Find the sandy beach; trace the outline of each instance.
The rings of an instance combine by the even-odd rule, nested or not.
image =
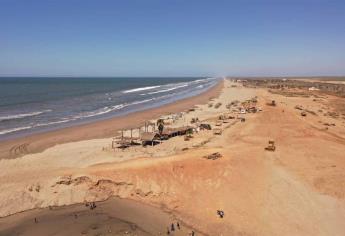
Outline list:
[[[181,222],[181,230],[174,231],[172,235],[187,235],[193,232],[199,235],[345,235],[345,199],[345,160],[343,155],[345,148],[345,111],[342,97],[307,89],[274,89],[261,85],[225,80],[216,87],[201,95],[166,106],[113,119],[0,143],[1,156],[0,163],[0,235],[14,235],[17,231],[25,235],[123,235],[125,231],[130,235],[165,235],[171,222]],[[181,127],[189,125],[195,127],[195,131],[188,139],[184,136],[173,137],[154,146],[137,145],[122,149],[112,146],[118,130],[125,129],[124,136],[130,136],[130,127],[136,127],[146,121],[154,121],[160,117],[166,120],[165,127]],[[255,112],[242,112],[242,107],[246,105],[255,106]],[[86,202],[96,202],[97,208],[92,211],[84,206]],[[264,150],[269,141],[274,141],[275,151]],[[197,128],[198,124],[210,124],[212,129],[201,130]],[[11,152],[14,148],[25,144],[24,151]],[[216,211],[223,211],[224,217],[219,217]],[[69,225],[63,229],[59,225]]]
[[[101,121],[98,121],[83,125],[76,126],[38,134],[31,135],[26,137],[0,142],[0,159],[6,158],[7,159],[25,155],[26,154],[40,152],[57,144],[72,142],[83,140],[116,136],[118,131],[121,129],[129,129],[127,128],[142,126],[145,121],[158,117],[161,115],[175,113],[190,109],[192,107],[196,104],[206,103],[211,98],[218,96],[222,87],[222,81],[212,88],[202,94],[178,101],[167,105],[152,109],[131,113],[129,115],[117,117]]]

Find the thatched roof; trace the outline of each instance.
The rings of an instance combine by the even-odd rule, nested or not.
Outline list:
[[[200,128],[210,130],[212,129],[210,124],[203,123],[199,125]]]
[[[141,135],[141,140],[144,141],[154,141],[152,140],[157,139],[159,138],[159,134],[157,133],[147,132],[143,132]]]
[[[170,128],[172,127],[164,128],[163,133],[163,135],[171,135],[175,133],[184,132],[186,132],[194,128],[190,126],[182,126],[184,127]]]

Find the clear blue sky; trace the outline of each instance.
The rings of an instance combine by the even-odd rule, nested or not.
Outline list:
[[[216,75],[257,76],[291,75],[345,75],[345,1],[305,1],[301,0],[271,1],[220,1],[162,0],[158,1],[144,0],[133,1],[129,0],[90,1],[86,0],[21,0],[0,0],[0,75],[45,76],[183,76]]]

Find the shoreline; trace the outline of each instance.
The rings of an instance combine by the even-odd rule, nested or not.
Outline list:
[[[170,127],[180,127],[188,125],[193,118],[198,118],[200,122],[207,123],[215,130],[221,130],[221,134],[206,129],[196,132],[188,139],[184,136],[175,136],[153,146],[134,145],[124,150],[112,147],[110,138],[88,140],[57,145],[42,152],[15,159],[0,160],[0,194],[1,202],[0,235],[10,235],[14,232],[25,235],[47,235],[53,232],[57,235],[76,235],[82,233],[86,235],[107,234],[122,235],[127,231],[129,235],[158,235],[167,231],[169,224],[179,221],[186,232],[174,230],[173,235],[187,235],[193,230],[198,235],[231,235],[235,234],[258,235],[344,235],[345,229],[342,220],[345,216],[344,159],[341,154],[345,144],[343,116],[323,116],[339,109],[341,98],[327,97],[315,92],[306,90],[309,96],[284,96],[288,93],[295,94],[293,89],[280,94],[270,92],[266,89],[248,87],[225,80],[221,94],[210,102],[198,105],[196,109],[169,123]],[[251,100],[258,111],[239,114],[241,107]],[[265,150],[270,139],[277,148],[273,151]],[[96,202],[97,208],[92,210],[85,206],[85,202]],[[295,107],[301,105],[310,112],[305,116],[301,115],[302,110]],[[269,105],[272,100],[276,101],[276,106]],[[224,217],[219,216],[218,211],[223,211]],[[326,129],[324,124],[333,124]],[[224,121],[219,125],[220,116]]]
[[[220,81],[214,86],[203,93],[168,104],[153,108],[107,119],[60,129],[30,135],[8,140],[0,141],[0,159],[10,159],[15,158],[29,154],[42,152],[46,149],[56,145],[61,144],[91,139],[105,138],[115,136],[117,131],[121,129],[126,129],[142,125],[145,121],[153,119],[166,114],[181,112],[194,106],[208,102],[210,99],[219,95],[224,86],[224,81]]]

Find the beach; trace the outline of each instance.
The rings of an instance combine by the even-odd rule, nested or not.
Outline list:
[[[116,136],[118,131],[121,129],[127,129],[133,127],[133,128],[142,125],[146,121],[160,116],[166,114],[175,113],[187,110],[197,104],[207,102],[210,98],[215,97],[219,94],[222,87],[222,82],[219,82],[218,84],[201,94],[184,99],[165,105],[159,107],[137,112],[133,112],[129,114],[121,116],[100,121],[96,121],[88,124],[59,129],[55,131],[45,132],[28,136],[23,138],[19,138],[12,140],[0,141],[0,159],[5,158],[13,158],[24,155],[29,153],[33,153],[42,151],[49,147],[59,144],[89,139],[109,137]]]
[[[268,82],[225,79],[216,86],[202,94],[164,106],[102,121],[35,135],[0,143],[0,217],[0,236],[20,232],[24,235],[64,235],[74,233],[89,235],[122,235],[127,231],[129,235],[165,235],[170,224],[181,223],[181,229],[170,233],[174,235],[187,235],[193,232],[199,235],[345,235],[343,220],[345,215],[345,161],[343,154],[345,147],[345,113],[342,96],[325,91],[309,90],[303,87],[280,89],[281,79],[277,85]],[[145,121],[154,123],[159,118],[165,119],[165,128],[195,127],[193,134],[177,135],[151,146],[134,145],[126,148],[118,148],[123,133],[117,131],[124,130],[124,136],[130,137],[132,127],[132,136],[138,137],[137,126],[144,126]],[[98,206],[92,210],[84,206],[94,202]],[[70,226],[59,230],[61,224]],[[273,143],[274,150],[267,148]],[[200,129],[209,125],[211,129]],[[12,153],[17,147],[19,151]],[[99,213],[100,218],[93,215]]]

